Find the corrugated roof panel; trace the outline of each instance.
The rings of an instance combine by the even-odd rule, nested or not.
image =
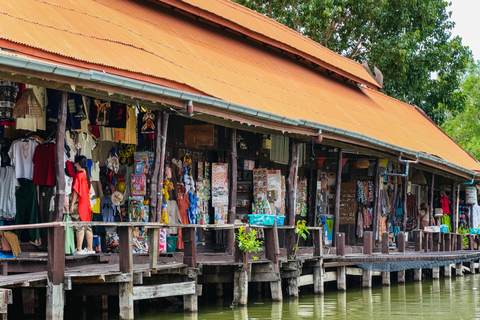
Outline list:
[[[75,1],[52,0],[49,4],[32,0],[3,0],[0,9],[0,38],[68,58],[72,65],[86,63],[91,69],[101,71],[106,67],[128,71],[133,79],[143,75],[188,85],[194,92],[203,92],[207,95],[260,111],[272,113],[278,118],[304,119],[343,130],[351,131],[398,146],[437,155],[446,160],[470,169],[479,170],[480,166],[414,108],[370,90],[358,88],[333,79],[285,57],[262,47],[249,44],[244,39],[224,33],[214,28],[203,27],[196,22],[162,9],[151,3],[143,4],[122,0],[104,2],[91,0]],[[267,22],[255,16],[255,28],[264,28],[269,32],[278,26],[263,26]]]

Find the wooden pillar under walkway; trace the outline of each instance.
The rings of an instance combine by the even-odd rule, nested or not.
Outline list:
[[[47,300],[46,313],[47,319],[64,319],[64,290],[63,286],[65,270],[65,231],[64,227],[49,227],[47,233],[48,252],[47,269]],[[65,131],[67,112],[67,92],[62,92],[58,114],[57,129],[55,134],[58,148],[56,150],[55,174],[56,186],[54,221],[63,221],[63,211],[65,195],[64,154],[63,146],[65,137]]]
[[[460,262],[455,264],[456,276],[463,276],[463,263]]]
[[[197,254],[196,247],[195,228],[182,228],[182,233],[184,244],[184,257],[183,262],[189,267],[194,269],[197,265]],[[184,311],[191,312],[198,312],[198,297],[196,293],[195,294],[185,295],[183,296],[184,302]]]
[[[386,286],[390,286],[390,277],[391,273],[389,272],[382,272],[382,285]]]
[[[341,267],[337,267],[337,289],[340,291],[346,291],[346,267],[344,266],[339,266]]]
[[[368,270],[362,269],[362,286],[365,288],[371,288],[372,286],[372,272]]]
[[[336,183],[335,186],[335,196],[334,219],[334,224],[333,233],[334,235],[338,233],[339,233],[340,217],[340,201],[341,181],[342,165],[343,159],[342,148],[338,148],[337,161]],[[337,247],[336,239],[337,238],[333,237],[333,246]]]
[[[316,294],[324,294],[324,281],[323,276],[324,272],[323,265],[323,231],[321,227],[319,230],[312,230],[313,235],[314,257],[320,257],[313,268],[313,272],[314,292]]]
[[[401,271],[398,271],[397,277],[397,281],[399,284],[401,284],[399,283],[404,284],[406,280],[406,271],[404,270],[400,270]]]
[[[275,221],[273,228],[264,228],[265,236],[265,254],[266,258],[272,262],[276,272],[278,273],[280,280],[270,282],[270,286],[272,298],[273,301],[283,301],[282,287],[282,283],[280,275],[279,262],[280,248],[279,246],[278,229]]]
[[[444,268],[444,276],[447,278],[451,278],[452,272],[451,274],[452,268],[452,266],[450,265],[445,265]]]
[[[231,128],[230,131],[230,152],[229,177],[229,194],[228,209],[227,224],[234,224],[235,220],[236,211],[237,175],[237,145],[236,140],[237,132],[235,128]],[[226,234],[226,253],[233,255],[234,253],[235,240],[234,237],[234,229],[229,229],[224,231]]]
[[[414,281],[422,281],[422,269],[414,269]]]
[[[432,279],[437,280],[435,279],[439,279],[440,275],[440,267],[433,267],[432,270]]]

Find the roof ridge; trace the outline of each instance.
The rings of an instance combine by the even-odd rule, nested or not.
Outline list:
[[[322,45],[270,18],[250,9],[228,0],[216,0],[215,4],[227,5],[231,10],[235,10],[248,15],[258,22],[265,23],[272,27],[279,28],[290,36],[295,38],[290,40],[301,40],[306,46],[310,46],[311,51],[303,49],[290,42],[261,31],[245,21],[246,24],[241,24],[237,21],[219,13],[219,12],[207,7],[206,3],[211,3],[214,1],[192,0],[149,0],[159,3],[175,7],[181,10],[214,22],[225,27],[232,24],[241,29],[247,30],[255,35],[248,34],[251,38],[261,42],[266,43],[259,38],[263,37],[276,43],[267,43],[278,49],[290,52],[295,55],[301,55],[302,58],[356,82],[362,83],[373,88],[381,88],[375,79],[368,74],[360,63],[343,56],[327,48]],[[223,21],[212,21],[213,16],[208,17],[208,15],[212,15]],[[231,27],[233,30],[242,34],[246,34],[245,32]],[[342,62],[348,64],[350,68],[341,67]],[[320,57],[322,53],[327,57]],[[285,46],[290,49],[286,50]],[[351,70],[352,66],[355,70]],[[281,48],[278,44],[282,45]],[[331,60],[337,60],[336,62]]]

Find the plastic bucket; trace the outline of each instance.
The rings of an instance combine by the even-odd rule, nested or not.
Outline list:
[[[167,236],[166,240],[167,248],[166,252],[175,252],[176,250],[176,248],[178,236]]]

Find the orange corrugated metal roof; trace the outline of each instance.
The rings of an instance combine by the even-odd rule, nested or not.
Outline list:
[[[180,83],[193,92],[198,92],[230,102],[293,119],[303,119],[359,133],[401,147],[439,156],[445,160],[471,170],[480,170],[479,164],[413,107],[399,102],[373,90],[357,88],[334,79],[260,46],[252,45],[242,39],[213,28],[209,28],[183,16],[174,14],[155,5],[122,0],[110,1],[94,0],[52,0],[48,3],[31,0],[3,0],[0,9],[0,39],[9,40],[5,45],[19,43],[18,49],[40,58],[66,61],[73,66],[101,71],[105,68],[134,79],[140,79],[147,74],[154,83],[169,83],[173,87]],[[39,49],[28,53],[28,48]]]
[[[227,24],[231,27],[231,22],[235,23],[238,27],[234,30],[241,32],[246,29],[251,31],[259,35],[267,37],[279,43],[284,44],[291,48],[302,52],[313,58],[312,61],[319,60],[326,63],[331,66],[330,70],[340,69],[349,75],[355,77],[355,80],[377,89],[379,85],[364,68],[361,64],[340,55],[322,46],[308,38],[301,35],[295,31],[265,16],[233,2],[224,0],[158,0],[158,2],[167,3],[194,14],[198,14],[207,19],[211,19],[221,24]],[[223,21],[216,19],[211,15],[206,16],[205,13],[210,13],[225,20]],[[202,9],[202,11],[195,10],[194,8]]]

